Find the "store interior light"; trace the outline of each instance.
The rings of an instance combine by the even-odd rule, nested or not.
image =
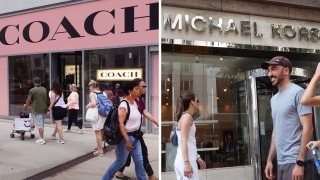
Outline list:
[[[132,53],[130,51],[128,55],[129,59],[132,59]]]
[[[216,97],[217,101],[219,98],[220,97]]]
[[[228,90],[225,88],[224,91],[225,92]]]
[[[220,56],[219,60],[220,58],[220,61],[223,61],[223,57]]]
[[[167,81],[170,81],[170,78],[167,78]]]
[[[171,89],[167,89],[167,92],[171,91],[169,90]]]

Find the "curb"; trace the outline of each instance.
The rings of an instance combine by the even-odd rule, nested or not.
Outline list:
[[[48,177],[52,177],[59,173],[75,166],[91,159],[95,157],[92,152],[89,153],[72,160],[57,166],[39,173],[26,178],[24,179],[27,180],[36,180],[43,179]],[[107,146],[103,149],[105,153],[114,149],[116,147],[114,146]]]

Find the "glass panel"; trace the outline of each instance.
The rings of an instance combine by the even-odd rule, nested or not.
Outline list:
[[[207,163],[207,168],[226,167],[244,165],[250,164],[249,145],[248,116],[246,112],[246,93],[243,79],[245,74],[241,73],[249,66],[239,65],[239,60],[235,57],[229,57],[221,60],[220,56],[205,56],[177,54],[168,54],[164,53],[162,56],[162,82],[161,86],[162,94],[161,112],[162,116],[162,171],[166,172],[173,171],[173,166],[175,158],[175,149],[169,142],[169,136],[172,125],[175,121],[175,107],[176,99],[185,91],[193,91],[200,100],[200,112],[194,122],[197,128],[196,135],[198,152]]]
[[[82,66],[82,52],[80,51],[74,51],[70,52],[52,53],[51,70],[52,74],[51,75],[52,81],[56,79],[58,79],[62,85],[63,86],[64,94],[64,99],[66,103],[68,98],[71,92],[70,91],[70,85],[72,84],[76,84],[77,88],[77,92],[79,95],[79,106],[80,108],[78,112],[78,116],[77,116],[79,121],[82,121],[82,112],[83,108],[82,101],[82,70],[81,72]],[[62,122],[67,123],[67,117],[66,116]]]
[[[129,48],[117,48],[113,49],[91,50],[85,51],[84,56],[84,93],[85,105],[89,102],[88,96],[89,90],[88,84],[91,79],[97,80],[97,70],[100,69],[109,70],[113,70],[137,68],[143,68],[142,74],[142,78],[145,79],[145,56],[146,52],[145,47],[131,47]],[[122,89],[123,84],[128,81],[121,81],[109,80],[107,81],[99,81],[101,89],[108,89],[112,90],[118,99],[123,99],[124,95],[121,89]],[[145,122],[143,125],[145,128]]]
[[[10,105],[9,110],[9,115],[13,116],[17,116],[23,109],[23,105],[28,97],[29,90],[34,87],[33,82],[33,78],[37,76],[41,78],[42,86],[49,90],[49,58],[49,54],[34,54],[36,55],[16,56],[9,57],[9,101]],[[27,108],[27,113],[31,112],[31,108]]]

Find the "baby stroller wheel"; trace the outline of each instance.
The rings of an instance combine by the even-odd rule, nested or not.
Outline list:
[[[10,138],[14,138],[14,134],[12,134],[14,133],[10,134]]]
[[[35,136],[36,135],[32,134],[29,136],[33,139]]]

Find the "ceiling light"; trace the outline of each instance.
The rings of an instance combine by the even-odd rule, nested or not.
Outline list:
[[[224,92],[228,91],[226,90],[228,89],[224,89]]]

